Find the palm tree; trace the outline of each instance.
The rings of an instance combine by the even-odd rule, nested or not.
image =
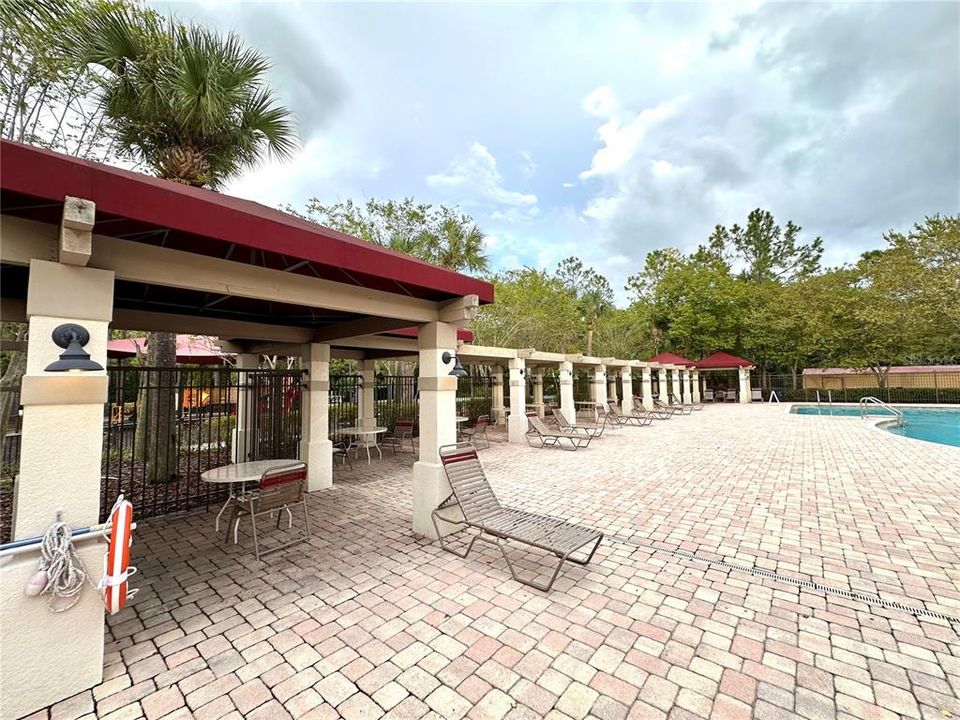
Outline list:
[[[185,25],[175,18],[164,19],[154,12],[143,12],[121,2],[116,11],[93,17],[74,41],[80,49],[80,62],[98,67],[101,77],[101,105],[107,129],[120,155],[152,169],[160,177],[187,185],[214,189],[267,156],[288,159],[297,148],[297,137],[290,111],[278,103],[264,81],[270,62],[231,33],[225,36],[197,24]],[[144,373],[149,390],[141,390],[136,450],[149,482],[168,482],[176,473],[175,409],[177,392],[170,372]],[[151,333],[148,337],[147,365],[155,368],[174,367],[176,360],[176,339],[173,333]]]
[[[246,48],[234,32],[224,36],[197,24],[184,25],[175,18],[165,20],[155,13],[134,13],[122,7],[116,12],[94,16],[81,43],[82,61],[102,68],[102,105],[109,130],[121,154],[151,168],[160,177],[193,186],[220,187],[224,181],[259,163],[264,156],[290,158],[297,146],[297,137],[290,111],[278,103],[264,80],[271,63],[254,49]]]
[[[478,273],[486,273],[489,268],[488,258],[484,251],[484,234],[469,217],[448,209],[444,208],[442,220],[436,236],[430,238],[431,259],[441,266],[459,271]]]

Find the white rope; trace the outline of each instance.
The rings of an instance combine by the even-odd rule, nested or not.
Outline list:
[[[46,574],[47,582],[40,594],[49,594],[48,607],[53,612],[59,613],[70,609],[77,603],[85,581],[90,582],[91,586],[96,587],[88,578],[86,569],[76,552],[72,542],[72,531],[68,525],[58,521],[51,526],[44,535],[40,545],[41,558],[37,570]],[[68,599],[67,605],[58,604],[61,599]]]

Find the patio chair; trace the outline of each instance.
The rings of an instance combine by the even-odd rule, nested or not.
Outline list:
[[[309,520],[304,493],[304,487],[307,476],[307,467],[305,463],[299,462],[285,466],[274,468],[263,473],[260,480],[258,490],[239,496],[234,500],[232,514],[227,526],[226,538],[229,539],[232,524],[235,538],[242,516],[250,515],[251,519],[256,559],[260,560],[261,556],[311,539]],[[302,506],[305,526],[305,535],[262,552],[259,543],[257,518],[277,511],[277,527],[278,529],[285,510],[288,516],[288,527],[292,527],[292,513],[290,509],[298,505]]]
[[[751,389],[751,400],[754,402],[763,402],[763,398],[762,389],[756,388]]]
[[[647,410],[642,398],[638,396],[634,396],[634,412],[640,414],[637,409],[642,407],[642,413],[653,420],[658,420],[669,419],[673,413],[666,412],[655,407],[651,410]]]
[[[526,435],[526,439],[531,446],[540,448],[549,447],[558,447],[565,450],[575,451],[581,448],[588,447],[592,437],[588,435],[566,433],[561,430],[555,431],[548,428],[536,412],[530,412],[526,414],[528,421],[528,429]]]
[[[643,417],[633,414],[624,414],[617,403],[609,403],[609,413],[613,420],[620,425],[631,425],[641,427],[652,423],[652,418],[648,417]]]
[[[671,417],[676,414],[680,411],[677,406],[664,403],[659,400],[655,398],[653,402],[654,402],[654,408],[663,413],[667,413]]]
[[[703,393],[703,397],[704,401],[711,402],[715,402],[714,391],[711,389],[705,389]]]
[[[395,421],[393,431],[384,434],[380,442],[381,445],[389,446],[396,455],[398,450],[403,450],[404,444],[408,441],[412,452],[415,452],[414,437],[414,429],[415,425],[414,420],[407,418],[400,418]]]
[[[555,407],[550,407],[551,413],[560,432],[564,432],[570,434],[580,434],[591,437],[600,437],[603,433],[605,425],[577,423],[570,423],[559,408]]]
[[[490,447],[490,442],[486,431],[490,421],[489,415],[480,415],[472,427],[468,427],[463,429],[460,434],[463,441],[473,443],[476,447],[476,440],[482,439],[484,443],[484,447]]]
[[[671,398],[671,404],[674,404],[680,407],[685,411],[684,414],[689,414],[694,411],[699,411],[703,409],[703,403],[686,402],[676,395],[672,393]]]
[[[738,392],[734,390],[727,390],[724,394],[724,398],[726,402],[737,402],[738,398]]]
[[[499,548],[515,581],[545,592],[551,590],[564,563],[568,561],[581,565],[589,564],[603,538],[603,532],[571,523],[554,517],[506,507],[500,504],[486,478],[474,447],[465,443],[440,447],[440,456],[452,493],[432,513],[431,517],[442,548],[462,558],[466,558],[478,538],[495,543]],[[542,583],[519,577],[504,544],[511,541],[550,553],[560,558],[548,582]],[[438,520],[478,530],[463,552],[456,551],[443,539]],[[464,519],[444,517],[440,512],[449,508],[458,508]]]
[[[332,452],[334,459],[338,457],[343,458],[341,464],[349,465],[350,469],[353,470],[352,461],[347,451],[349,447],[348,443],[342,440],[338,440],[332,442]]]

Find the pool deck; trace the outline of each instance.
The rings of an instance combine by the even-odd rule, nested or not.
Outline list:
[[[575,454],[496,443],[480,455],[502,503],[553,514],[600,528],[609,535],[590,567],[568,569],[550,595],[514,583],[495,547],[481,543],[465,561],[410,533],[412,455],[337,470],[334,488],[308,497],[314,539],[257,563],[250,547],[226,546],[213,530],[213,511],[141,523],[135,540],[138,596],[130,608],[109,619],[104,683],[34,717],[169,718],[422,718],[744,718],[875,719],[960,717],[960,622],[960,552],[960,449],[894,436],[857,419],[787,415],[784,406],[721,405],[645,428],[624,429]]]

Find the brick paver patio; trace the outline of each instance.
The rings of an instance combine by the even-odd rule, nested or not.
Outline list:
[[[550,595],[514,583],[495,547],[479,543],[470,558],[461,560],[410,533],[412,455],[337,470],[335,487],[309,497],[313,541],[256,562],[249,546],[226,546],[213,529],[213,512],[140,523],[135,548],[140,593],[131,607],[110,619],[103,684],[51,708],[49,717],[337,718],[418,717],[604,718],[960,718],[960,625],[801,584],[729,567],[731,562],[960,619],[960,450],[893,436],[857,419],[785,415],[782,407],[730,405],[603,437],[583,452],[542,451],[499,443],[480,454],[501,501],[597,526],[609,534],[590,568],[569,567]]]

